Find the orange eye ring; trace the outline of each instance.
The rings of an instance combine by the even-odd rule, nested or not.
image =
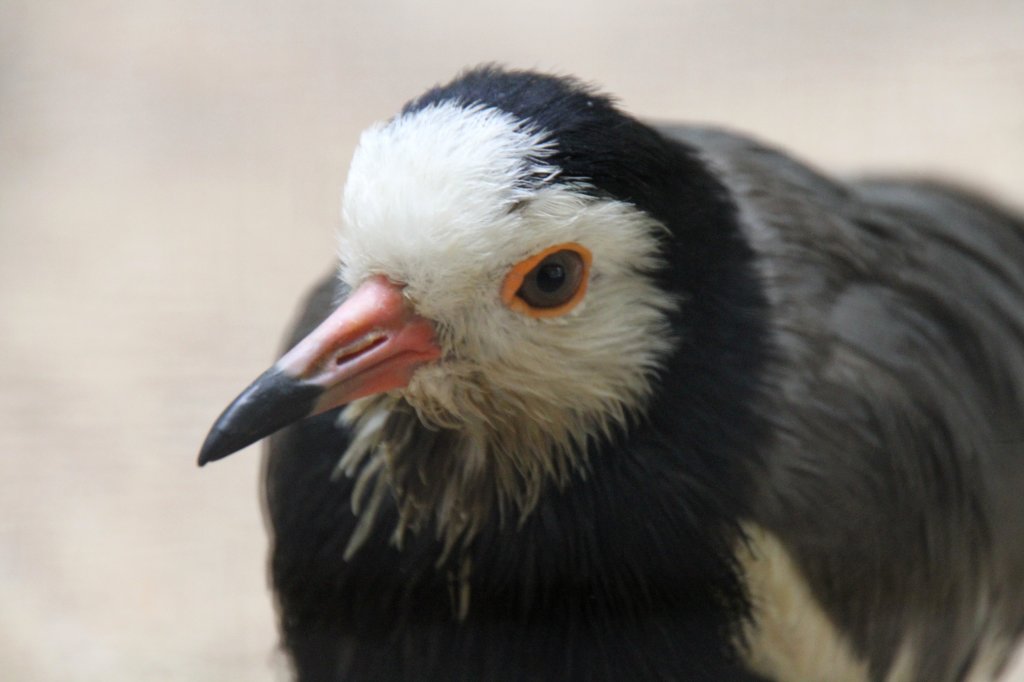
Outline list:
[[[589,249],[577,243],[564,243],[552,246],[514,265],[505,277],[501,290],[501,299],[506,306],[515,311],[534,318],[550,318],[564,315],[578,305],[587,292],[592,255]],[[548,258],[562,252],[571,252],[579,261],[581,267],[576,288],[568,299],[555,305],[549,306],[532,305],[521,295],[524,283]]]

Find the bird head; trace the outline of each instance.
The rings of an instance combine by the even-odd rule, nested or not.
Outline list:
[[[338,276],[349,294],[329,317],[244,392],[219,418],[203,447],[199,463],[219,459],[305,416],[348,404],[343,417],[356,433],[345,459],[351,469],[391,438],[387,467],[399,472],[406,465],[418,468],[419,480],[432,480],[415,448],[409,428],[448,432],[443,485],[451,499],[473,497],[473,487],[495,491],[486,497],[528,510],[546,480],[562,480],[586,461],[588,444],[610,436],[643,410],[665,360],[678,344],[672,319],[688,296],[688,264],[701,259],[703,247],[686,250],[680,258],[672,225],[682,219],[706,220],[715,195],[699,186],[703,175],[686,173],[694,160],[576,80],[489,68],[471,71],[407,104],[399,115],[364,132],[355,152],[344,191]]]
[[[546,132],[506,112],[479,105],[444,101],[420,107],[365,133],[354,156],[344,198],[340,277],[357,292],[368,283],[400,290],[404,303],[432,326],[438,357],[415,370],[402,393],[428,425],[493,434],[502,444],[529,434],[526,449],[577,451],[587,436],[610,426],[639,404],[648,387],[647,375],[665,350],[667,335],[661,310],[668,301],[646,274],[657,267],[660,225],[628,203],[592,196],[577,182],[562,178],[551,157],[557,142]]]

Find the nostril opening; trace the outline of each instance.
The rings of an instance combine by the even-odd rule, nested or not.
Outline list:
[[[380,335],[362,339],[347,347],[340,350],[334,359],[334,365],[340,366],[359,356],[364,354],[384,343],[387,339],[386,335]]]

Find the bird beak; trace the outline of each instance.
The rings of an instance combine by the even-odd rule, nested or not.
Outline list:
[[[201,449],[198,461],[200,466],[225,457],[296,421],[348,403],[359,398],[406,386],[417,367],[441,356],[431,322],[415,313],[403,297],[402,286],[378,276],[369,279],[360,286],[325,320],[236,398],[214,423]]]

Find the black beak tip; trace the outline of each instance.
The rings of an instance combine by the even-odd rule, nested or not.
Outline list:
[[[284,425],[265,419],[253,419],[251,402],[236,403],[231,405],[212,427],[201,447],[197,464],[201,467],[208,463],[223,459],[255,443]]]
[[[308,416],[313,410],[317,399],[324,391],[321,387],[297,380],[273,368],[266,372],[244,391],[221,415],[214,424],[201,447],[198,459],[199,466],[224,458],[254,443],[287,425]]]
[[[197,463],[199,467],[204,467],[207,463],[221,459],[233,453],[235,451],[226,447],[224,441],[223,432],[215,428],[207,436],[200,450]]]

